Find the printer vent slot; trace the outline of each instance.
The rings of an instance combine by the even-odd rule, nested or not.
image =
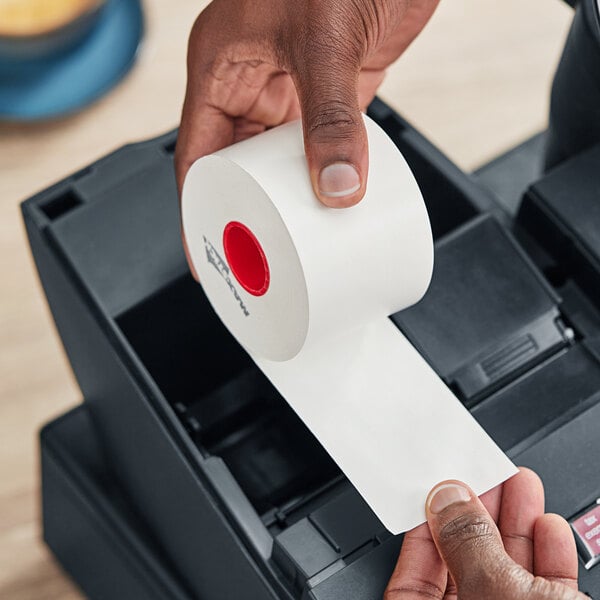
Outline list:
[[[81,205],[83,202],[79,196],[71,189],[67,189],[61,194],[51,199],[40,205],[40,208],[49,220],[53,221],[66,214]]]
[[[489,379],[496,379],[510,372],[514,367],[519,365],[525,360],[536,354],[538,346],[531,335],[524,335],[488,357],[481,362],[482,369]]]

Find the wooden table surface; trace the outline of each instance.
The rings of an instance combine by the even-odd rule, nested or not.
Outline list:
[[[41,541],[39,505],[39,469],[37,433],[41,425],[79,402],[80,395],[56,334],[30,256],[19,212],[19,201],[125,143],[155,136],[177,125],[185,81],[185,56],[187,36],[196,14],[206,2],[146,0],[146,34],[137,63],[125,80],[100,101],[73,117],[31,125],[0,123],[0,572],[0,598],[13,600],[82,598],[74,585],[65,577]],[[471,169],[545,126],[549,87],[571,18],[571,10],[558,0],[444,0],[427,29],[401,60],[391,68],[380,95],[418,127],[463,168]]]

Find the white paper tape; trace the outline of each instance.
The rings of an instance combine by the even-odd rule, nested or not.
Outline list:
[[[183,226],[191,257],[207,297],[221,319],[327,450],[392,534],[406,530],[424,521],[424,500],[430,488],[443,479],[458,478],[470,484],[477,493],[483,493],[515,473],[516,469],[386,316],[417,302],[427,289],[433,266],[433,246],[428,218],[421,194],[405,160],[386,134],[365,116],[369,140],[370,170],[366,196],[357,206],[343,210],[323,207],[312,192],[304,152],[300,122],[282,126],[196,161],[188,173],[183,189],[182,210]]]

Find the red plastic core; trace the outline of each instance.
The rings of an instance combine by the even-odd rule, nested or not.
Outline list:
[[[223,234],[223,245],[227,261],[236,279],[245,290],[255,296],[261,296],[267,292],[270,281],[270,272],[265,254],[259,242],[250,229],[241,223],[232,221],[225,226]]]

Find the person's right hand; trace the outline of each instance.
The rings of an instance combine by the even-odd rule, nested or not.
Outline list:
[[[568,523],[556,514],[544,514],[544,496],[542,483],[537,475],[528,469],[521,469],[520,473],[482,497],[483,503],[463,482],[447,481],[437,485],[430,493],[426,502],[427,523],[406,534],[397,565],[386,589],[385,600],[589,600],[587,596],[577,591],[578,560],[574,539]]]

